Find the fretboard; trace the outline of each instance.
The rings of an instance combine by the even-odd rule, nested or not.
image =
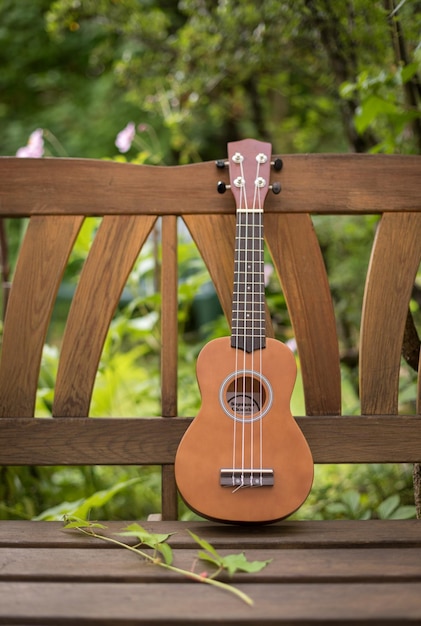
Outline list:
[[[264,271],[263,220],[263,211],[249,210],[251,211],[239,210],[237,214],[235,259],[234,268],[234,283],[232,309],[232,325],[231,346],[237,348],[251,352],[265,347],[265,296]]]

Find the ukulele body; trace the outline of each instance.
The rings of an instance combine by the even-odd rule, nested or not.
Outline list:
[[[187,430],[179,445],[175,462],[176,482],[182,498],[193,511],[206,518],[229,523],[269,523],[285,518],[299,508],[309,493],[313,479],[313,459],[308,445],[290,410],[290,400],[296,377],[295,357],[286,345],[268,337],[264,349],[248,352],[231,347],[230,337],[223,337],[210,342],[202,349],[197,362],[197,376],[202,399],[201,409]]]

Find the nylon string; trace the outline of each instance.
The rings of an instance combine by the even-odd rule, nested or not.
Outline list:
[[[243,262],[238,254],[237,279],[237,294],[235,306],[236,326],[237,339],[235,349],[235,378],[234,387],[235,409],[237,409],[237,400],[240,391],[238,387],[240,355],[239,341],[240,289],[239,275],[241,263],[244,263],[244,275],[245,283],[244,287],[243,338],[244,342],[242,364],[242,389],[241,393],[242,403],[241,428],[241,482],[234,490],[247,486],[245,482],[246,458],[245,460],[246,424],[250,423],[250,470],[254,469],[255,456],[254,445],[254,418],[253,414],[254,404],[254,377],[256,362],[255,355],[254,332],[251,333],[251,363],[250,416],[247,415],[246,388],[247,377],[246,368],[246,344],[249,330],[261,330],[262,301],[256,301],[256,283],[260,288],[263,277],[262,259],[259,253],[257,263],[254,255],[261,250],[262,224],[261,214],[262,208],[260,189],[259,185],[253,181],[254,186],[253,205],[250,212],[244,186],[246,185],[243,163],[240,159],[240,173],[243,183],[240,187],[239,208],[243,210],[240,215],[245,214],[245,224],[239,216],[238,223],[238,238],[240,238],[244,229],[245,240],[242,249],[244,256]],[[258,412],[262,411],[263,400],[262,369],[262,349],[260,343],[257,360],[259,392],[258,403]],[[260,470],[260,480],[262,485],[263,454],[262,419],[259,419],[259,439],[258,462],[256,467]],[[233,422],[233,486],[237,459],[237,430],[238,422],[235,418]],[[251,318],[248,317],[250,308],[245,305],[251,288]],[[259,177],[261,163],[257,159],[257,164],[255,182]],[[256,237],[256,214],[259,228]],[[252,484],[253,472],[250,476],[250,485]],[[261,288],[257,296],[261,298]],[[248,234],[251,227],[251,236]]]

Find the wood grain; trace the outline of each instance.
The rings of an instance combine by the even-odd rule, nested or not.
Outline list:
[[[177,243],[177,222],[175,216],[165,216],[162,220],[162,253],[161,278],[161,391],[162,416],[173,417],[178,413],[177,401],[178,391],[178,266]]]
[[[375,520],[366,520],[363,524],[358,520],[321,520],[301,521],[285,520],[275,524],[251,527],[247,526],[224,525],[206,521],[141,521],[142,526],[152,533],[172,533],[168,541],[175,550],[182,549],[192,550],[196,545],[188,530],[192,531],[205,539],[219,550],[266,550],[271,549],[281,557],[285,549],[339,549],[362,548],[368,550],[372,548],[387,550],[391,548],[421,548],[420,522],[416,519],[404,520]],[[31,548],[93,548],[109,551],[119,550],[117,546],[83,535],[77,531],[63,530],[63,522],[30,522],[20,520],[0,521],[0,547]],[[105,521],[106,528],[103,532],[109,535],[119,532],[131,522],[121,521]],[[125,538],[127,543],[136,543],[136,539]]]
[[[223,310],[229,324],[232,322],[232,300],[233,288],[236,221],[234,215],[215,216],[211,215],[185,215],[183,218],[198,249],[207,267]],[[269,310],[266,304],[265,308],[266,314],[266,334],[269,338],[274,336],[273,326]]]
[[[265,233],[275,266],[279,274],[296,338],[303,380],[306,408],[307,415],[341,414],[341,380],[339,364],[339,351],[334,310],[325,268],[318,241],[309,215],[287,215],[277,216],[270,214],[265,217]]]
[[[106,216],[102,222],[84,266],[71,306],[64,334],[57,376],[53,408],[53,415],[62,417],[67,416],[82,416],[88,414],[93,387],[100,357],[108,328],[129,274],[142,246],[156,219],[152,216],[147,217],[131,216]]]
[[[226,574],[221,577],[225,581],[253,583],[306,583],[329,582],[336,584],[340,582],[408,582],[421,581],[421,547],[370,548],[322,548],[299,550],[291,548],[277,550],[271,547],[256,549],[247,549],[247,558],[251,561],[270,561],[263,571],[253,574],[236,573],[231,579]],[[0,581],[29,581],[34,580],[56,582],[164,582],[168,583],[180,581],[180,575],[175,572],[162,570],[134,556],[129,550],[111,550],[84,547],[65,552],[61,549],[48,546],[36,548],[0,548]],[[194,566],[197,555],[196,548],[179,548],[174,551],[174,566],[189,570]],[[206,571],[210,576],[215,570],[214,566],[201,562],[199,571]],[[231,554],[232,550],[226,548],[219,551],[224,556]],[[150,556],[153,551],[146,549]]]
[[[360,393],[362,414],[396,414],[398,410],[399,377],[403,336],[410,297],[421,259],[421,212],[412,214],[388,214],[383,216],[378,227],[374,244],[366,281],[361,324],[360,357]]]
[[[254,528],[221,525],[207,522],[142,522],[150,532],[174,532],[169,541],[174,551],[174,564],[189,569],[198,547],[187,530],[191,530],[209,541],[223,554],[244,552],[250,560],[272,560],[265,569],[255,574],[236,574],[231,582],[248,594],[255,603],[250,608],[232,595],[144,563],[134,555],[106,542],[71,531],[62,531],[62,524],[47,522],[0,521],[0,623],[84,625],[89,624],[184,624],[188,623],[264,625],[281,624],[388,624],[419,623],[421,616],[421,541],[420,524],[417,520],[323,521],[292,522],[287,520],[274,525]],[[126,522],[109,522],[107,532],[119,532]],[[209,566],[201,562],[196,565],[196,571],[207,571]]]
[[[53,307],[67,261],[75,239],[83,221],[83,217],[70,215],[59,217],[34,216],[30,219],[17,264],[8,303],[2,343],[2,358],[0,366],[0,416],[30,416],[34,414],[35,400],[42,352]]]
[[[139,165],[89,159],[19,159],[12,157],[0,157],[1,180],[0,189],[0,216],[24,216],[32,214],[87,214],[101,216],[105,214],[148,214],[235,213],[235,204],[230,194],[218,195],[216,189],[218,180],[224,177],[213,162],[168,167]],[[334,154],[330,155],[315,154],[311,155],[281,155],[284,165],[282,172],[273,174],[273,179],[282,183],[282,192],[277,196],[269,194],[265,204],[265,212],[304,213],[311,211],[324,214],[375,213],[418,210],[421,193],[420,157],[407,155]],[[194,193],[187,193],[193,186]]]
[[[34,464],[43,465],[116,464],[173,464],[178,443],[190,422],[189,418],[105,418],[85,419],[69,417],[61,420],[43,419],[2,418],[0,432],[0,465],[17,465]],[[314,417],[297,417],[297,422],[309,443],[315,463],[363,463],[418,462],[421,455],[421,416],[318,416]]]
[[[237,586],[256,600],[252,608],[230,594],[225,594],[207,585],[181,582],[165,586],[161,583],[54,583],[46,586],[43,582],[5,582],[0,587],[0,624],[41,624],[48,626],[97,624],[103,626],[116,626],[140,624],[153,624],[159,626],[195,624],[244,624],[255,626],[282,624],[322,624],[330,623],[351,625],[360,623],[397,625],[418,623],[421,619],[421,582],[383,583],[316,583],[309,585],[294,583],[285,585],[256,583],[252,584],[243,583]]]

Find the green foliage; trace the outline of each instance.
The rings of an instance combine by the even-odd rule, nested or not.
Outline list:
[[[307,500],[301,508],[293,517],[299,519],[398,519],[415,518],[416,514],[414,502],[412,479],[412,466],[403,464],[359,464],[355,465],[337,465],[315,466],[315,478],[313,488]]]
[[[407,65],[395,67],[388,72],[382,69],[375,75],[370,74],[367,70],[362,71],[357,77],[355,82],[345,82],[341,87],[340,92],[343,98],[347,99],[357,96],[360,104],[356,111],[354,121],[357,132],[362,135],[368,128],[373,129],[382,140],[372,148],[371,152],[379,152],[392,153],[401,152],[418,153],[419,139],[413,132],[408,132],[413,122],[421,119],[421,107],[409,106],[404,102],[405,87],[417,74],[419,70],[419,63],[413,62]]]
[[[61,502],[60,504],[49,509],[34,518],[36,520],[51,521],[64,518],[62,516],[74,516],[83,519],[87,519],[92,509],[102,507],[108,503],[114,496],[123,490],[130,488],[141,480],[140,478],[134,478],[126,481],[119,482],[106,489],[95,492],[92,496],[71,502]]]
[[[114,139],[122,120],[137,114],[138,108],[127,101],[110,71],[110,61],[102,55],[100,59],[91,53],[93,49],[100,46],[105,50],[113,42],[105,41],[100,19],[90,28],[71,31],[69,36],[57,41],[47,31],[47,13],[53,3],[48,0],[4,0],[0,7],[0,60],[2,68],[0,79],[0,123],[2,127],[0,138],[0,154],[15,154],[17,148],[25,143],[28,134],[38,126],[46,129],[47,155],[96,157],[114,155]]]
[[[144,519],[160,510],[160,472],[154,467],[142,468],[129,466],[121,467],[96,466],[92,467],[11,467],[0,467],[0,519],[28,519],[61,520],[64,515],[76,515],[88,519],[94,514],[102,519]]]
[[[34,127],[46,128],[52,153],[100,157],[114,155],[113,138],[129,119],[153,129],[158,143],[149,143],[145,157],[171,163],[223,156],[227,140],[250,136],[269,138],[277,151],[340,151],[369,149],[413,151],[419,140],[413,121],[420,115],[419,96],[409,103],[408,88],[417,84],[420,62],[420,34],[417,25],[417,3],[401,2],[394,13],[386,11],[382,2],[369,0],[338,0],[333,4],[322,0],[255,1],[221,0],[186,0],[176,3],[165,0],[75,1],[22,0],[18,3],[6,0],[0,9],[0,60],[2,64],[0,118],[4,126],[0,146],[0,154],[14,153]],[[406,56],[395,57],[399,42]]]

